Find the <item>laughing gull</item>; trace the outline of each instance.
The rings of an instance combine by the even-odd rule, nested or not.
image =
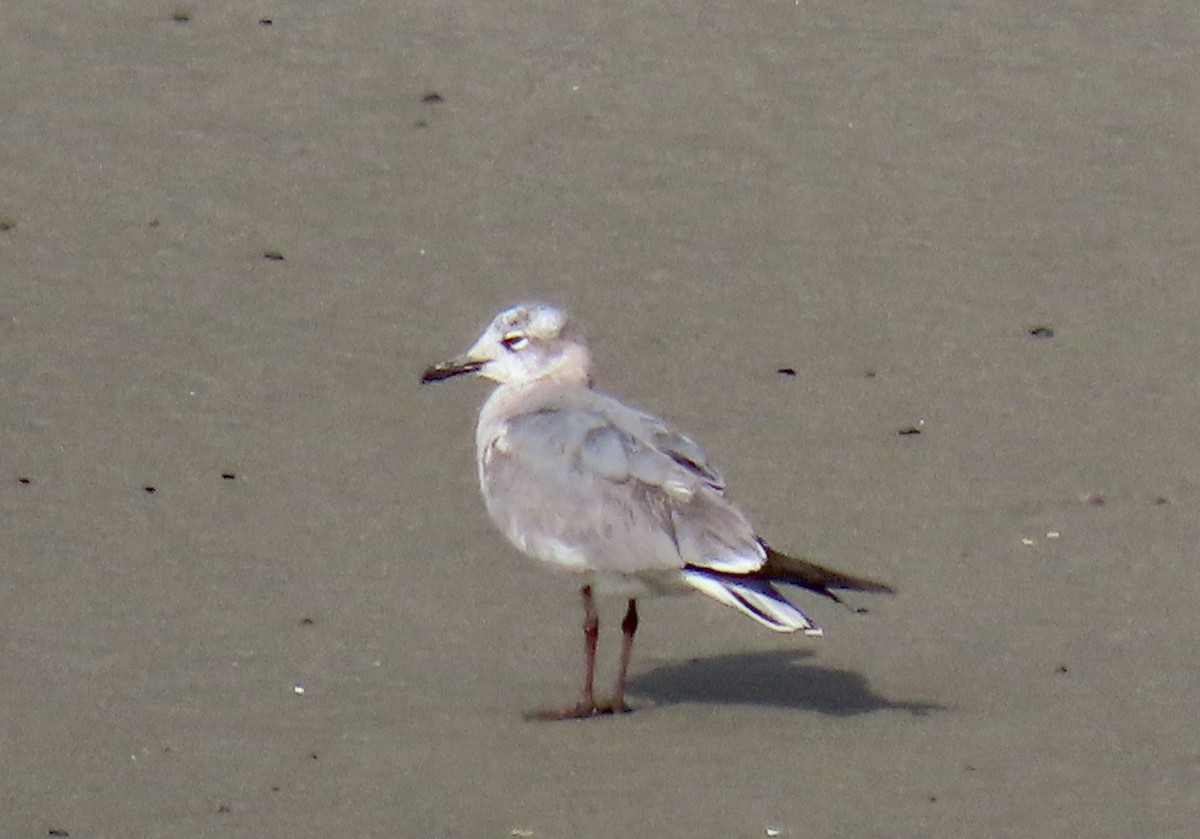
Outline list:
[[[581,575],[584,612],[585,674],[580,700],[567,708],[533,714],[541,719],[568,719],[630,710],[624,701],[626,675],[638,622],[637,597],[695,589],[777,631],[821,635],[821,630],[776,588],[780,584],[800,587],[841,603],[831,589],[892,593],[887,584],[835,571],[777,552],[760,539],[745,515],[725,496],[725,481],[693,440],[656,418],[592,388],[589,350],[582,334],[564,311],[543,303],[525,303],[500,312],[465,354],[427,369],[420,380],[428,384],[471,372],[498,384],[481,409],[476,434],[478,477],[489,516],[514,546],[531,557]],[[593,691],[598,622],[592,591],[613,592],[628,597],[617,683],[611,703],[598,704]]]

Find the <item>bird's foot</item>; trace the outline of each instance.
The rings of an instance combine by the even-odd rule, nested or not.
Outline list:
[[[594,702],[580,702],[562,709],[548,709],[529,712],[525,714],[526,719],[533,721],[552,721],[576,719],[583,719],[600,716],[628,713],[633,710],[623,701],[615,703],[598,704]]]
[[[633,708],[626,704],[622,699],[611,702],[597,707],[596,712],[600,714],[623,714],[632,712]]]

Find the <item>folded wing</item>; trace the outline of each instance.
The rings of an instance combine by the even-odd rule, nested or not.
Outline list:
[[[480,468],[486,500],[496,522],[523,549],[535,548],[538,540],[556,542],[552,551],[576,550],[591,568],[629,573],[693,566],[728,573],[755,572],[767,558],[748,519],[723,496],[724,481],[697,444],[660,420],[627,407],[600,393],[588,392],[585,404],[569,399],[542,405],[507,419],[502,436],[490,448]]]

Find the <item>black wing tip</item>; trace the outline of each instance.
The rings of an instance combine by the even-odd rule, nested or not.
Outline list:
[[[837,601],[843,602],[828,589],[848,590],[869,593],[893,595],[898,591],[892,586],[883,582],[830,569],[806,559],[795,558],[779,552],[760,540],[768,559],[761,572],[776,577],[782,582],[799,585]]]
[[[849,583],[832,582],[828,585],[836,588],[877,594],[892,595],[897,594],[897,589],[889,584],[865,578],[848,577]]]

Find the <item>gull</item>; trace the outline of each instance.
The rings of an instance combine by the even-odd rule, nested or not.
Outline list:
[[[592,388],[590,352],[581,330],[565,312],[546,303],[519,303],[499,313],[465,354],[426,369],[420,381],[424,384],[472,373],[497,384],[479,413],[476,435],[478,477],[486,508],[497,527],[517,549],[535,559],[580,575],[584,617],[585,672],[579,700],[566,708],[532,713],[538,719],[569,719],[629,711],[625,701],[626,676],[638,623],[638,597],[697,590],[778,632],[822,635],[804,612],[781,594],[778,585],[797,586],[841,603],[832,588],[891,594],[894,590],[884,583],[835,571],[776,551],[760,539],[747,517],[725,495],[725,480],[694,441],[665,422]],[[611,703],[597,703],[594,693],[594,671],[599,623],[592,590],[628,597],[616,686]]]

